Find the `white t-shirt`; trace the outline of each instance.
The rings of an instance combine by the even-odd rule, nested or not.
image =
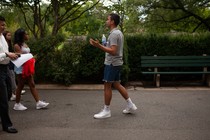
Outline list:
[[[0,64],[8,64],[10,60],[10,59],[8,56],[7,58],[5,52],[8,52],[8,45],[3,35],[4,34],[0,34]]]

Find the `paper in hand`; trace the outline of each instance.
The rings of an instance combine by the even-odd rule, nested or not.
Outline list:
[[[14,64],[17,68],[24,64],[25,62],[34,57],[33,56],[31,53],[26,53],[28,54],[21,54],[20,57],[19,56],[16,60],[12,60],[12,64],[13,62]]]

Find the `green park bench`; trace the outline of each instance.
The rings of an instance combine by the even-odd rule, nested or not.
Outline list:
[[[210,72],[208,69],[209,66],[210,68],[210,56],[206,55],[200,56],[159,56],[156,55],[152,56],[141,56],[141,73],[144,74],[153,74],[154,76],[154,80],[156,87],[160,87],[160,75],[165,74],[202,74],[203,76],[203,82],[204,82],[208,85],[206,86],[210,86]],[[165,70],[163,69],[168,69],[166,68],[170,68],[170,70]],[[184,70],[187,68],[188,68],[188,70]],[[194,69],[192,68],[196,68],[196,70]],[[181,68],[182,70],[179,69]]]

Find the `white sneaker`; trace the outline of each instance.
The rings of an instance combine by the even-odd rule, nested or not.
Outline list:
[[[27,109],[28,108],[24,106],[20,103],[15,103],[13,110],[14,109],[15,110],[22,111]]]
[[[94,115],[95,120],[96,119],[100,119],[107,118],[111,117],[111,111],[110,110],[108,111],[104,110],[106,109],[101,109],[103,110],[97,114]]]
[[[16,95],[14,94],[13,93],[10,99],[11,101],[15,101],[16,99]]]
[[[27,91],[23,90],[21,91],[21,95],[25,94],[25,92]]]
[[[136,105],[132,103],[131,105],[127,105],[127,106],[123,111],[123,113],[127,114],[131,113],[136,110],[137,110],[137,109]]]
[[[36,104],[36,109],[40,109],[45,108],[50,104],[43,101],[38,101]]]

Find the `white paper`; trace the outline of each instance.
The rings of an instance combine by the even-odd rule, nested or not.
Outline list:
[[[28,54],[21,54],[21,55],[18,59],[14,60],[12,60],[12,61],[17,68],[24,64],[25,62],[34,57],[33,56],[31,53],[26,53]]]

